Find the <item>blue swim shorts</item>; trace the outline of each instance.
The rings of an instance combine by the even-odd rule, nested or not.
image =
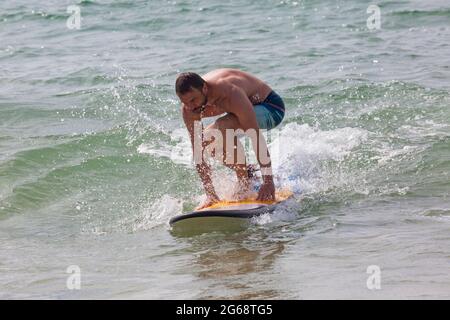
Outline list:
[[[269,130],[275,127],[280,124],[284,117],[285,111],[285,107],[284,103],[282,99],[275,91],[271,91],[265,100],[261,103],[254,105],[254,109],[256,116],[257,121],[260,128]]]

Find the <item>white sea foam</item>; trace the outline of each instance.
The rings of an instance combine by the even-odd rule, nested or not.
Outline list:
[[[147,206],[143,206],[142,210],[140,210],[139,215],[135,217],[131,227],[133,232],[144,230],[149,230],[157,226],[165,224],[169,221],[171,217],[182,213],[182,201],[169,195],[164,195],[158,201],[151,203]]]
[[[298,219],[297,210],[294,209],[299,205],[296,201],[295,197],[289,199],[283,203],[277,206],[276,208],[272,213],[268,213],[252,218],[251,223],[258,225],[264,225],[269,224],[275,222],[286,222],[293,221]]]
[[[271,145],[273,163],[273,167],[282,185],[289,186],[295,192],[315,192],[324,190],[334,183],[330,178],[330,174],[337,178],[339,173],[338,170],[331,172],[324,172],[325,169],[321,165],[323,161],[331,160],[336,161],[343,161],[348,154],[368,138],[368,131],[358,128],[342,128],[324,131],[311,127],[307,124],[301,125],[294,123],[290,123],[282,129],[279,136]]]
[[[193,167],[192,162],[192,150],[191,145],[188,134],[186,129],[177,128],[171,132],[170,136],[171,140],[171,143],[158,142],[158,144],[154,143],[149,143],[141,144],[137,149],[138,153],[145,154],[150,154],[157,157],[169,159],[175,163],[189,167]]]
[[[398,134],[402,137],[407,138],[413,141],[419,140],[420,142],[424,137],[447,136],[450,134],[450,125],[443,123],[437,123],[432,120],[422,120],[418,119],[418,121],[414,125],[408,124],[403,125],[396,130]]]
[[[290,187],[293,192],[298,193],[303,191],[312,192],[326,189],[334,183],[328,174],[324,173],[320,163],[327,160],[342,161],[355,148],[368,138],[369,131],[358,128],[347,127],[324,131],[305,124],[290,123],[279,130],[272,130],[268,144],[271,155],[273,169],[276,177],[276,183],[278,187]],[[167,158],[178,164],[192,167],[192,153],[191,146],[186,129],[175,129],[171,135],[171,144],[166,143],[154,144],[143,144],[138,147],[138,152],[150,154],[157,157]],[[235,183],[234,175],[227,170],[214,172],[215,185],[219,192],[226,197],[232,196],[230,185]],[[249,163],[256,162],[253,152],[249,152]],[[252,150],[247,144],[247,149]],[[337,179],[342,179],[336,176]]]

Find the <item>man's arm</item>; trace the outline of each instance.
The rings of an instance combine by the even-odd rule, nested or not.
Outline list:
[[[211,176],[211,168],[206,162],[203,157],[203,149],[202,142],[203,126],[201,122],[201,117],[200,113],[196,113],[187,111],[183,106],[182,109],[183,119],[189,133],[193,154],[195,159],[196,153],[200,153],[200,161],[195,163],[196,169],[199,175],[204,187],[206,193],[208,197],[212,200],[219,200],[219,199],[214,189]],[[196,131],[195,126],[200,126]]]
[[[241,126],[244,131],[251,129],[256,130],[256,142],[252,138],[252,143],[256,156],[257,160],[260,165],[261,172],[263,177],[263,186],[261,186],[258,196],[258,200],[273,200],[275,195],[275,191],[272,173],[270,155],[267,146],[266,141],[259,128],[253,106],[243,90],[235,86],[233,86],[230,91],[228,109],[231,112],[236,115]]]

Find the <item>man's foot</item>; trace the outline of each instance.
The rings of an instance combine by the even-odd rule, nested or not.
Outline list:
[[[207,197],[206,200],[195,208],[196,211],[207,208],[208,207],[218,202],[220,202],[220,200],[219,198],[215,198]]]
[[[273,181],[269,181],[262,184],[258,192],[257,200],[262,201],[275,201],[275,187]]]

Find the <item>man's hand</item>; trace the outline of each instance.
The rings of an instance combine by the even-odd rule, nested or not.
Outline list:
[[[268,181],[265,181],[260,188],[258,194],[257,200],[260,201],[274,201],[275,199],[275,187],[272,179]]]

